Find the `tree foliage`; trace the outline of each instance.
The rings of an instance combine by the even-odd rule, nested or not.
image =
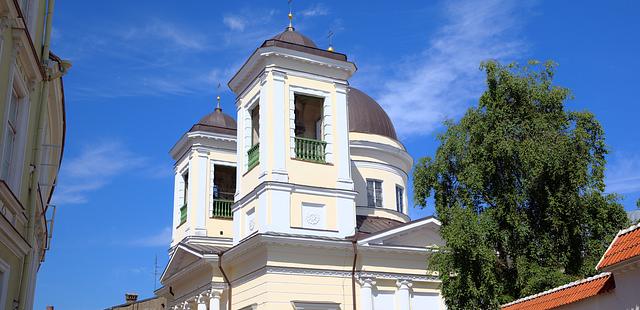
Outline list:
[[[441,233],[447,244],[448,251],[435,255],[430,263],[440,272],[443,282],[443,292],[449,309],[491,309],[511,300],[545,290],[594,273],[594,267],[617,231],[629,223],[616,195],[604,193],[604,176],[606,148],[603,129],[592,113],[565,111],[564,104],[571,94],[568,89],[552,85],[555,64],[531,62],[523,67],[516,64],[504,65],[492,61],[481,64],[481,68],[486,74],[486,90],[480,98],[478,106],[470,108],[458,123],[446,122],[447,131],[439,136],[440,145],[434,158],[421,158],[414,172],[414,180],[416,203],[425,207],[430,197],[434,197],[436,213],[442,223]]]

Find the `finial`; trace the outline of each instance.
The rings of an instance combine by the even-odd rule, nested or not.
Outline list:
[[[292,24],[293,15],[292,12],[292,4],[291,6],[292,0],[288,0],[289,8],[288,18],[289,20],[289,26],[287,27],[287,31],[293,31],[295,30]]]
[[[222,110],[221,107],[220,102],[221,98],[220,95],[217,95],[216,99],[217,101],[217,105],[215,109],[220,111]],[[221,84],[219,82],[217,88],[218,90],[218,94],[220,91]]]
[[[329,41],[329,46],[327,50],[327,51],[331,52],[335,52],[334,51],[332,44],[332,38],[334,34],[331,30],[328,33],[327,37]]]

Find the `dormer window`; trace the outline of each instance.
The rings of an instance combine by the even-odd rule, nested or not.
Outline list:
[[[383,207],[382,202],[383,202],[382,197],[382,181],[373,179],[367,179],[367,189],[368,207],[372,207],[381,208]]]
[[[296,158],[302,160],[322,163],[326,163],[325,154],[326,142],[322,140],[324,135],[323,120],[324,113],[323,109],[324,99],[322,98],[296,94],[295,97],[295,151]]]

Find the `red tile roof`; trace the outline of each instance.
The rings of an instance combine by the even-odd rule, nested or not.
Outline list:
[[[615,282],[611,273],[605,272],[590,278],[581,280],[534,295],[523,298],[504,305],[500,309],[507,310],[533,309],[538,310],[551,309],[572,303],[607,292],[615,288]]]
[[[640,255],[640,224],[637,224],[619,232],[601,259],[596,268],[598,270],[608,267],[629,259]]]

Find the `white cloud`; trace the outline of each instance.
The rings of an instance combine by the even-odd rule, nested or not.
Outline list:
[[[144,166],[146,159],[136,155],[126,149],[122,144],[115,142],[104,142],[94,144],[83,149],[79,155],[64,160],[61,168],[60,177],[61,183],[54,193],[53,200],[53,204],[83,204],[89,201],[88,195],[92,192],[96,191],[110,183],[115,177],[135,168],[140,168]]]
[[[153,235],[145,236],[131,242],[131,245],[135,246],[156,247],[167,247],[170,245],[172,237],[172,230],[170,226],[165,228]]]
[[[404,136],[429,134],[442,124],[443,119],[459,117],[475,98],[479,97],[483,87],[483,75],[478,69],[481,62],[488,59],[506,60],[522,55],[526,49],[525,43],[516,37],[522,18],[516,13],[521,7],[520,2],[509,0],[490,0],[488,1],[459,1],[448,3],[445,9],[447,23],[439,29],[429,42],[428,47],[419,55],[415,55],[396,72],[395,76],[386,82],[379,93],[378,99],[393,120],[400,135]]]
[[[626,194],[640,192],[640,155],[620,153],[610,157],[610,162],[607,168],[605,176],[606,191],[611,193]]]
[[[245,28],[247,24],[246,20],[238,16],[232,15],[228,15],[223,18],[223,23],[230,29],[234,31],[244,31]]]
[[[177,25],[166,22],[151,22],[142,27],[132,27],[122,34],[122,38],[132,41],[137,41],[142,40],[147,41],[150,39],[160,39],[164,45],[168,44],[173,47],[187,49],[198,50],[202,50],[206,48],[206,38],[198,32],[185,29],[183,29]]]
[[[329,11],[326,7],[319,3],[316,3],[315,5],[306,9],[302,11],[301,10],[301,15],[304,16],[310,17],[317,16],[322,16],[326,15],[330,12]]]

